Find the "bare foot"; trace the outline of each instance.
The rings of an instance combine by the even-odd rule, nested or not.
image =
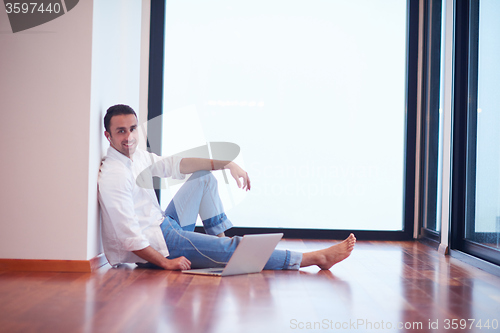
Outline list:
[[[353,249],[356,242],[356,237],[352,233],[345,240],[340,243],[324,249],[303,254],[303,259],[301,265],[301,267],[316,265],[322,269],[327,270],[337,263],[338,263],[347,258],[351,253]]]

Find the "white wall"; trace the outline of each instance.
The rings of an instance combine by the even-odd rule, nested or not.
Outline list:
[[[82,1],[73,10],[53,21],[26,31],[12,34],[5,11],[0,10],[0,85],[1,91],[0,106],[3,128],[0,133],[2,164],[0,178],[0,209],[2,213],[0,231],[0,258],[58,259],[85,259],[87,238],[87,199],[88,183],[90,84],[92,12],[92,2]]]
[[[139,87],[141,50],[141,0],[123,1],[79,1],[73,10],[52,21],[24,32],[12,33],[5,11],[0,11],[0,109],[3,127],[0,133],[1,146],[0,199],[0,258],[86,260],[101,252],[96,185],[98,167],[106,145],[103,138],[102,116],[108,106],[117,103],[130,103],[132,107],[138,108],[140,91],[148,91]]]
[[[89,176],[89,195],[88,199],[89,223],[88,228],[89,236],[89,245],[86,256],[90,258],[101,252],[99,219],[96,213],[98,205],[96,188],[99,164],[109,145],[103,134],[104,128],[102,120],[106,112],[107,108],[115,104],[127,104],[139,113],[139,118],[148,116],[138,111],[145,109],[140,97],[141,92],[147,97],[147,78],[141,81],[141,53],[145,53],[149,56],[149,1],[133,0],[125,1],[119,0],[94,1],[94,9],[92,43],[92,82],[90,146],[96,148],[90,151]],[[146,28],[144,42],[141,44],[142,27],[141,23],[143,16]],[[147,61],[142,68],[147,74]],[[141,82],[146,85],[146,89],[141,89]],[[144,2],[144,10],[148,15],[142,15]]]

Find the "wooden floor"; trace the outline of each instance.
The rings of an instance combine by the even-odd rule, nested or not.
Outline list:
[[[221,278],[186,275],[178,272],[138,269],[134,265],[112,268],[105,266],[92,274],[74,273],[0,272],[0,332],[215,332],[360,332],[500,332],[500,278],[448,257],[442,257],[434,250],[418,242],[375,242],[359,241],[351,257],[325,272],[314,268],[297,271],[267,271],[257,274]],[[284,240],[279,246],[304,251],[321,248],[335,242],[320,241]],[[457,325],[458,330],[452,330],[452,325]]]

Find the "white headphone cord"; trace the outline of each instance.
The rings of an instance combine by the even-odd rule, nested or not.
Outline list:
[[[165,216],[165,219],[167,219],[171,227],[177,234],[178,235],[189,242],[198,253],[207,259],[217,264],[225,265],[228,263],[226,262],[220,262],[213,259],[201,252],[193,243],[190,239],[186,237],[179,233],[177,229],[172,225],[171,220],[168,216]]]

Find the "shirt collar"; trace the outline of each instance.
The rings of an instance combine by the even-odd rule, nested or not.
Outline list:
[[[132,160],[118,151],[114,148],[110,146],[108,149],[107,153],[107,157],[114,159],[116,159],[120,161],[126,165],[130,167],[132,164]]]

